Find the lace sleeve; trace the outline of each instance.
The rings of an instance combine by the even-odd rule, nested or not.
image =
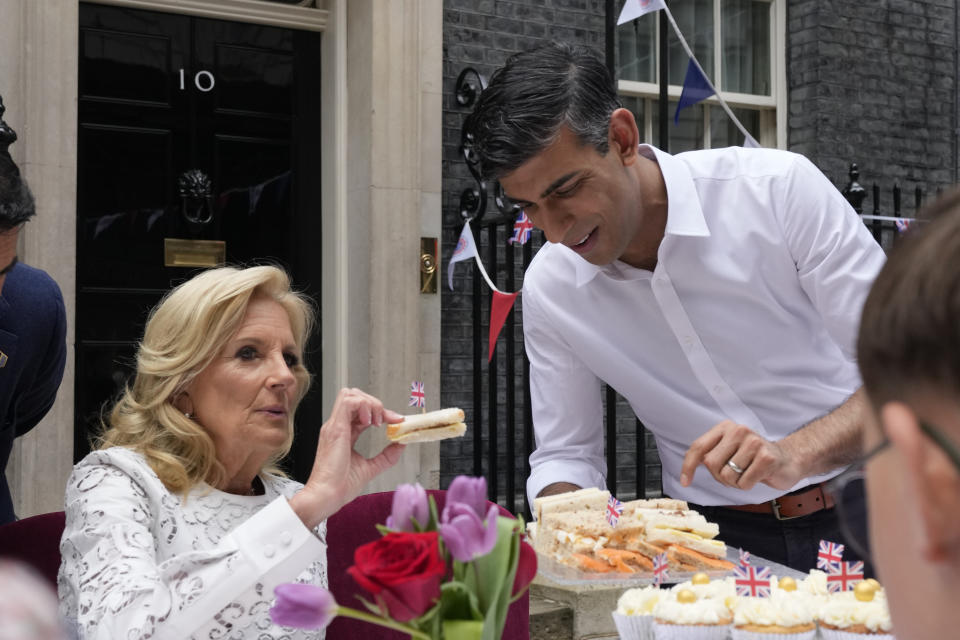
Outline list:
[[[151,497],[150,489],[122,469],[105,463],[77,467],[68,482],[66,497],[66,526],[61,543],[62,565],[58,581],[64,616],[74,619],[82,639],[188,638],[232,638],[237,631],[254,625],[263,630],[275,584],[293,580],[312,563],[325,557],[325,545],[299,521],[284,497],[275,499],[207,548],[194,537],[177,534],[178,523],[166,507]],[[180,549],[170,543],[174,538],[182,540]]]

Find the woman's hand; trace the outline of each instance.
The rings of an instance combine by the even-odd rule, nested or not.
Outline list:
[[[354,446],[360,434],[372,425],[400,422],[404,416],[385,408],[378,399],[358,389],[344,388],[338,393],[330,417],[321,427],[313,468],[304,488],[290,500],[291,506],[308,527],[312,529],[358,495],[364,486],[376,476],[393,466],[400,458],[404,445],[394,443],[389,445],[375,457],[368,459],[355,451]]]

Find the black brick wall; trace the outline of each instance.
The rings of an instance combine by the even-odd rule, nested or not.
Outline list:
[[[904,214],[914,213],[912,190],[917,186],[932,193],[956,180],[956,160],[954,108],[957,98],[956,75],[956,9],[954,0],[831,0],[788,0],[787,22],[787,78],[789,89],[788,147],[807,156],[839,186],[845,183],[850,161],[858,162],[864,187],[876,182],[883,187],[880,204],[883,213],[888,213],[892,204],[890,189],[896,181],[912,196],[904,198]],[[863,206],[868,211],[873,209],[872,194]]]

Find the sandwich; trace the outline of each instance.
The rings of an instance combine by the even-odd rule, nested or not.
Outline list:
[[[393,442],[405,444],[427,442],[463,436],[466,430],[465,415],[462,409],[454,408],[448,408],[425,413],[406,416],[402,422],[387,425],[386,430],[387,438]]]

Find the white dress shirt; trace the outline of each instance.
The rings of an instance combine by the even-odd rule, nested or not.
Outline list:
[[[603,267],[592,265],[565,246],[548,243],[538,253],[526,273],[522,296],[525,343],[530,365],[532,409],[537,447],[530,459],[532,470],[526,488],[531,499],[550,483],[568,481],[584,487],[605,486],[606,467],[602,423],[601,379],[618,391],[657,438],[665,493],[703,505],[760,503],[785,493],[760,483],[748,492],[721,485],[701,465],[687,489],[678,483],[683,457],[692,441],[726,418],[745,425],[769,440],[777,441],[843,403],[861,384],[855,361],[855,343],[863,301],[884,260],[883,252],[844,198],[813,164],[801,156],[778,150],[731,148],[670,155],[643,144],[639,152],[658,161],[666,183],[668,206],[666,229],[653,273],[617,261]],[[832,477],[840,470],[802,480],[794,489]]]
[[[266,493],[260,496],[236,496],[204,485],[191,490],[187,499],[168,491],[141,454],[120,446],[93,452],[76,465],[68,482],[66,496],[66,525],[60,546],[62,562],[58,578],[61,614],[83,640],[216,638],[220,640],[321,639],[324,632],[293,630],[274,625],[268,616],[276,584],[297,581],[327,587],[325,542],[304,525],[286,501],[303,485],[288,479],[261,474]],[[315,532],[325,536],[325,522]]]

